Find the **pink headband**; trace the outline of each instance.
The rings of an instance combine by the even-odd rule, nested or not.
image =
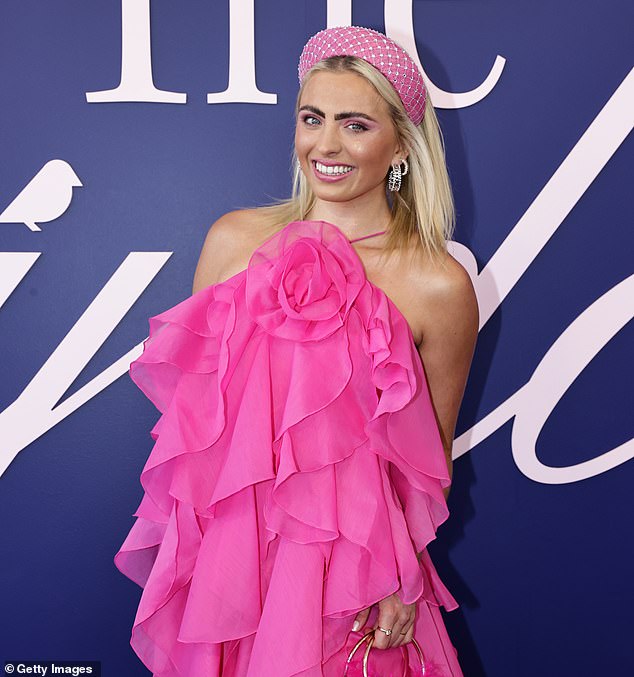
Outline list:
[[[378,31],[358,26],[344,26],[322,30],[309,39],[303,49],[299,62],[298,70],[300,85],[309,70],[318,62],[333,56],[356,56],[371,64],[389,80],[399,95],[410,118],[415,125],[419,125],[424,115],[427,91],[420,71],[408,53],[394,41]]]

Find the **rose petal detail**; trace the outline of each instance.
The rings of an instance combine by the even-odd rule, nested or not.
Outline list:
[[[277,239],[270,240],[253,253],[247,270],[246,287],[246,302],[250,317],[268,333],[277,337],[295,341],[318,341],[329,336],[342,327],[355,300],[366,280],[362,264],[342,232],[325,222],[297,221],[284,228]]]

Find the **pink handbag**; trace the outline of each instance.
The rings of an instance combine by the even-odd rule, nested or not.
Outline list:
[[[400,665],[396,668],[395,653],[395,648],[375,651],[373,656],[377,656],[372,674],[368,672],[369,655],[374,641],[375,630],[373,628],[358,640],[348,655],[343,673],[344,677],[371,677],[380,675],[382,677],[411,677],[415,676],[434,677],[444,677],[433,666],[426,664],[421,647],[413,637],[411,642],[418,655],[420,667],[413,670],[409,666],[407,644],[401,646],[402,652],[399,652],[404,659],[399,661]],[[365,641],[367,645],[362,662],[362,670],[357,662],[353,663],[353,656]]]

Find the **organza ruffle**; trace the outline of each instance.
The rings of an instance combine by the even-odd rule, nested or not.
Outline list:
[[[144,588],[132,630],[131,645],[145,665],[157,676],[239,675],[289,677],[340,674],[341,665],[335,665],[357,612],[397,591],[405,604],[418,603],[418,624],[442,622],[437,606],[453,609],[458,605],[440,580],[426,551],[420,564],[415,554],[425,549],[448,514],[442,489],[451,483],[423,369],[408,323],[385,294],[367,280],[360,259],[341,231],[326,222],[292,222],[255,251],[246,270],[221,283],[206,288],[149,321],[150,333],[141,356],[130,365],[130,377],[162,413],[151,434],[155,444],[140,476],[144,493],[133,525],[114,560],[118,570]],[[429,654],[454,651],[446,635],[427,646]],[[425,652],[426,638],[415,635]],[[456,656],[442,659],[453,666]]]

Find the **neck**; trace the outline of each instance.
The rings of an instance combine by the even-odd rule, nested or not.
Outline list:
[[[332,202],[316,199],[315,204],[307,216],[307,220],[323,220],[335,224],[350,238],[354,238],[386,229],[391,217],[390,209],[385,199],[382,205],[373,204],[361,205],[358,201]]]

